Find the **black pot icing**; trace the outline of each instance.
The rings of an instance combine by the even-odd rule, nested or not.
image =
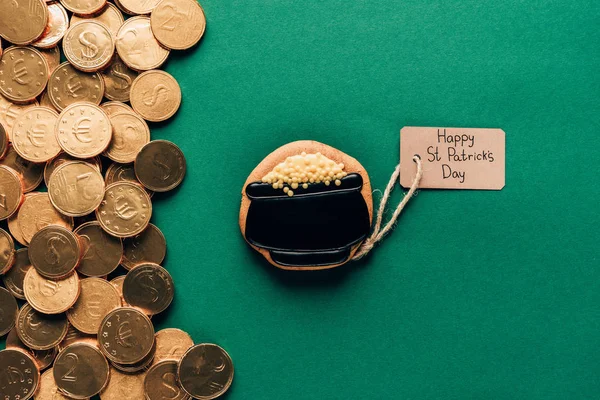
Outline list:
[[[365,239],[370,230],[370,218],[366,202],[361,193],[363,182],[362,175],[353,173],[341,179],[341,185],[310,184],[307,189],[297,188],[294,192],[294,196],[290,197],[280,189],[273,189],[270,184],[258,182],[247,185],[246,193],[251,202],[247,214],[245,236],[248,242],[257,247],[269,250],[272,260],[280,265],[297,267],[322,266],[341,264],[348,260],[353,246]]]

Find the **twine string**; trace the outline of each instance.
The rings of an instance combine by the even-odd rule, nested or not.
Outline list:
[[[382,228],[383,216],[386,209],[387,203],[399,177],[400,169],[400,165],[397,165],[389,181],[382,197],[376,217],[376,222],[371,234],[362,244],[354,256],[352,260],[359,260],[370,252],[378,242],[380,242],[393,228],[400,214],[417,189],[423,174],[421,158],[416,154],[412,159],[417,165],[417,172],[409,190],[396,208],[391,218]]]

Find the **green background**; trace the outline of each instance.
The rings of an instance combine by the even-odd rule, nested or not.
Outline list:
[[[181,83],[184,100],[179,113],[169,122],[152,126],[153,137],[175,141],[187,155],[189,173],[179,191],[154,197],[154,222],[166,233],[169,249],[165,265],[176,281],[176,301],[163,317],[155,318],[158,328],[173,326],[188,331],[197,342],[215,342],[230,351],[237,371],[227,400],[398,399],[591,399],[600,396],[600,350],[599,187],[600,3],[596,0],[476,0],[264,1],[202,0],[209,24],[202,44],[190,51],[172,54],[166,67]],[[506,133],[506,186],[501,192],[421,190],[405,210],[395,231],[366,260],[331,271],[294,273],[276,270],[246,246],[238,230],[238,214],[241,188],[248,174],[269,152],[290,141],[311,138],[334,146],[358,159],[368,169],[373,187],[383,189],[399,158],[399,130],[406,125],[503,128]],[[401,198],[397,189],[393,204]]]

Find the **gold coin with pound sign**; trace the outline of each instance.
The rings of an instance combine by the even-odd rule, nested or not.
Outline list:
[[[55,125],[59,115],[55,111],[44,107],[34,107],[24,112],[16,121],[12,135],[13,146],[16,152],[25,160],[36,163],[43,163],[48,161],[57,156],[61,150],[55,135]]]
[[[55,131],[60,145],[65,152],[70,155],[77,158],[89,158],[94,157],[102,153],[108,146],[112,137],[112,127],[110,123],[108,115],[98,106],[90,103],[74,103],[64,109],[57,122]]]
[[[120,364],[134,364],[146,358],[152,351],[154,347],[154,328],[149,318],[139,310],[132,308],[119,308],[109,313],[103,320],[98,333],[98,341],[103,354],[111,361]]]
[[[48,82],[49,74],[49,69],[48,64],[44,56],[36,49],[29,47],[11,47],[4,53],[0,62],[0,76],[4,77],[0,81],[0,94],[4,95],[10,101],[21,103],[26,103],[34,101],[44,90]]]
[[[143,73],[136,78],[132,85],[131,94],[131,104],[134,110],[145,119],[152,122],[159,122],[164,121],[170,118],[176,113],[180,106],[181,102],[181,90],[175,78],[166,72],[157,70],[151,70]]]
[[[199,344],[188,350],[179,362],[178,369],[178,375],[181,386],[190,396],[200,400],[212,400],[224,394],[230,388],[234,374],[234,369],[232,361],[228,353],[220,347],[214,344]]]
[[[84,333],[91,334],[97,334],[101,323],[105,316],[113,310],[121,306],[120,295],[113,285],[104,279],[98,278],[86,278],[81,281],[81,292],[77,301],[72,308],[67,311],[67,317],[70,323],[78,330]]]
[[[48,350],[57,346],[65,338],[69,325],[67,319],[63,314],[55,315],[47,315],[34,310],[30,304],[26,303],[19,312],[16,325],[19,339],[29,348],[35,350]]]
[[[139,185],[129,182],[116,182],[106,188],[104,198],[96,212],[97,220],[105,231],[110,234],[117,237],[131,237],[136,235],[143,231],[148,225],[152,214],[152,206],[150,198],[146,191]]]
[[[56,384],[62,393],[65,393],[68,397],[76,399],[86,399],[100,393],[108,383],[110,375],[109,365],[106,359],[97,347],[87,343],[78,342],[67,346],[59,353],[54,364],[53,374]]]
[[[125,21],[121,12],[114,4],[108,3],[106,7],[98,14],[94,14],[93,16],[89,16],[81,17],[75,14],[71,18],[71,25],[84,21],[94,21],[99,22],[103,24],[108,28],[112,35],[112,36],[116,38],[118,31]]]
[[[12,216],[19,208],[23,199],[23,186],[20,177],[16,171],[11,168],[4,165],[0,165],[0,220],[5,220]]]
[[[176,50],[182,50],[190,48],[199,42],[205,31],[206,25],[206,20],[204,12],[197,0],[162,0],[151,14],[151,25],[153,33],[159,42],[165,47]]]
[[[48,192],[51,201],[55,208],[65,215],[73,217],[85,216],[93,212],[99,205],[102,200],[104,193],[104,180],[101,174],[95,166],[83,161],[71,161],[63,164],[55,169],[50,178],[48,184]]]
[[[39,274],[49,279],[61,279],[67,276],[73,272],[77,266],[79,262],[81,251],[81,246],[79,240],[75,234],[69,230],[61,226],[55,225],[48,225],[40,230],[32,237],[29,247],[29,257],[32,264]]]
[[[94,72],[100,70],[110,63],[114,53],[115,46],[113,36],[105,25],[99,22],[93,21],[84,21],[71,26],[65,35],[63,42],[63,49],[65,56],[75,68],[85,72]]]
[[[40,378],[40,373],[34,360],[27,354],[23,351],[12,348],[0,351],[0,366],[5,374],[2,383],[2,394],[3,400],[27,400],[32,399],[38,387]]]
[[[99,73],[85,73],[74,68],[69,62],[65,62],[56,68],[50,77],[48,84],[48,92],[50,100],[57,110],[61,111],[70,105],[80,102],[87,102],[99,105],[104,95],[104,82]]]
[[[144,71],[157,68],[165,62],[169,54],[169,50],[163,48],[153,35],[150,24],[150,18],[146,17],[134,17],[127,20],[120,29],[116,41],[116,47],[119,57],[132,69],[140,71]]]
[[[35,268],[30,268],[27,273],[24,280],[24,290],[25,296],[30,305],[36,310],[44,314],[59,314],[64,312],[73,306],[78,298],[80,293],[80,282],[77,274],[72,274],[63,279],[57,280],[50,280],[39,275]]]
[[[0,37],[16,45],[24,45],[32,43],[41,36],[46,28],[48,19],[48,9],[46,3],[42,0],[2,0],[0,3]]]

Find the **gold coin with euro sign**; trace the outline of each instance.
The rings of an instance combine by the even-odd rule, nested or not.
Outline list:
[[[0,61],[0,76],[4,77],[0,82],[0,94],[7,98],[8,100],[19,103],[24,103],[33,102],[44,90],[48,82],[49,76],[49,66],[44,56],[37,50],[31,47],[17,47],[7,48]]]

